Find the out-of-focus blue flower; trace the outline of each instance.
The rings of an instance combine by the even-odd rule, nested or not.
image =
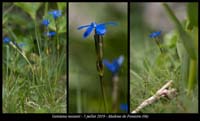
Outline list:
[[[93,30],[94,28],[96,30],[96,34],[99,35],[104,35],[106,32],[106,25],[114,25],[112,26],[117,25],[115,22],[109,22],[97,24],[94,22],[93,21],[90,25],[86,25],[80,26],[76,29],[80,30],[84,28],[87,28],[83,35],[83,38],[85,38],[89,36]]]
[[[44,19],[42,22],[43,25],[47,27],[50,23],[51,22],[47,19]]]
[[[45,34],[49,37],[52,37],[56,35],[56,32],[52,32],[54,31],[50,32],[49,32]]]
[[[52,15],[54,19],[56,19],[62,15],[62,12],[59,10],[55,10],[51,11],[48,13]]]
[[[103,63],[107,68],[108,70],[112,72],[113,75],[117,74],[124,60],[124,58],[122,55],[120,56],[116,59],[113,60],[111,64],[108,60],[104,59],[103,61]]]
[[[121,111],[125,111],[128,112],[128,105],[126,104],[120,104],[120,109]]]
[[[25,43],[20,42],[22,43],[18,43],[14,41],[13,44],[21,48],[23,48],[25,45]]]
[[[23,48],[25,45],[25,43],[20,43],[17,45],[21,48]]]
[[[3,42],[3,43],[7,44],[11,42],[9,41],[11,41],[9,37],[4,37]]]
[[[153,32],[148,36],[151,38],[155,38],[161,35],[161,31],[156,31],[158,32]]]

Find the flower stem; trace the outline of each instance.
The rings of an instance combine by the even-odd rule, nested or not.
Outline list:
[[[46,39],[45,44],[46,48],[45,48],[47,56],[48,54],[49,56],[49,47],[47,43],[51,41],[49,41],[50,39],[50,37],[46,36],[45,37],[45,41]],[[49,31],[48,27],[45,28],[45,33],[48,33]]]
[[[112,90],[112,99],[113,103],[112,101],[112,107],[113,113],[116,113],[117,111],[118,97],[118,86],[119,78],[117,74],[116,74],[112,76],[113,89]]]
[[[35,20],[35,33],[37,44],[38,49],[40,58],[41,58],[41,52],[40,47],[40,43],[38,39],[40,39],[38,37],[37,28],[37,24]]]
[[[159,48],[161,52],[162,55],[164,53],[159,42],[158,38],[155,38],[155,41]]]
[[[95,41],[95,46],[97,58],[96,64],[97,66],[97,71],[98,71],[100,76],[103,76],[104,71],[103,60],[103,36],[101,36],[96,34],[94,35]]]
[[[56,19],[55,20],[56,33],[56,44],[57,54],[59,54],[59,50],[58,52],[59,48],[59,44],[58,33],[58,24]]]
[[[7,60],[6,69],[6,76],[7,74],[6,79],[8,76],[8,64],[9,66],[8,62],[10,62],[8,60],[10,55],[9,46],[6,46],[6,54],[7,52],[6,57],[7,57],[6,62]]]
[[[97,58],[96,64],[97,70],[99,73],[100,82],[102,97],[103,97],[104,107],[104,108],[107,113],[105,98],[104,90],[103,85],[103,76],[104,72],[103,59],[103,36],[96,34],[96,29],[95,31],[95,36],[94,34],[95,43],[95,47]]]
[[[106,97],[104,92],[103,81],[103,76],[99,76],[100,78],[100,83],[102,96],[103,100],[104,106],[105,111],[107,112],[106,104],[105,97]]]
[[[41,53],[41,48],[40,48],[41,46],[40,46],[40,43],[41,43],[41,38],[40,39],[38,34],[37,23],[36,21],[33,22],[35,23],[35,36],[36,36],[37,46],[38,47],[38,51],[39,51],[39,57],[40,57],[40,66],[42,66],[42,53]],[[43,74],[42,74],[42,68],[40,68],[40,74],[42,79]],[[33,74],[35,73],[33,72]],[[33,67],[32,70],[33,70]],[[28,60],[28,59],[26,58]],[[30,65],[32,65],[30,64]],[[26,57],[26,56],[25,56]],[[30,63],[30,62],[29,62]],[[32,67],[32,66],[31,66]],[[34,79],[34,78],[33,78]]]

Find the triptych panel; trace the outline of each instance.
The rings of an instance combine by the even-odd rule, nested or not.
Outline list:
[[[62,114],[67,117],[80,115],[80,118],[89,118],[90,113],[97,117],[102,114],[99,118],[111,118],[118,115],[121,118],[138,118],[136,116],[140,116],[140,118],[149,118],[153,112],[154,114],[198,113],[198,24],[198,2],[183,2],[181,3],[171,2],[67,2],[2,2],[2,73],[2,91],[1,95],[2,103],[2,114],[16,113],[50,114]],[[143,116],[139,114],[149,114]]]

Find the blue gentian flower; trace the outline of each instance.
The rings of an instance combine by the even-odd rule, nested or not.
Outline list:
[[[103,63],[107,68],[108,70],[112,72],[113,75],[117,74],[124,60],[124,58],[125,57],[121,56],[118,58],[113,60],[111,64],[108,60],[104,59],[103,62]]]
[[[158,32],[153,32],[148,36],[151,38],[155,38],[161,35],[161,31],[156,31]]]
[[[51,11],[48,13],[52,15],[54,19],[56,19],[62,15],[61,11],[59,10],[55,10]]]
[[[50,23],[51,22],[47,19],[44,19],[42,22],[43,25],[47,27]]]
[[[93,21],[90,25],[86,25],[80,26],[76,29],[80,30],[84,28],[87,28],[84,34],[83,33],[83,38],[85,38],[89,36],[93,30],[94,28],[96,30],[96,34],[99,35],[104,35],[106,32],[106,25],[114,25],[112,26],[117,25],[115,22],[110,22],[97,24],[94,22]]]
[[[3,43],[7,44],[11,42],[9,41],[11,41],[9,37],[5,37],[3,40]]]
[[[50,32],[49,32],[45,34],[49,37],[52,37],[56,35],[56,32],[52,32],[54,31]]]
[[[126,104],[120,104],[120,109],[121,111],[125,111],[128,112],[128,105]]]

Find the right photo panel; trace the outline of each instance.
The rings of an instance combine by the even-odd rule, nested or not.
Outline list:
[[[134,3],[136,2],[130,4],[130,77],[130,109],[131,113],[198,113],[198,3],[161,3],[152,2],[142,3]]]

